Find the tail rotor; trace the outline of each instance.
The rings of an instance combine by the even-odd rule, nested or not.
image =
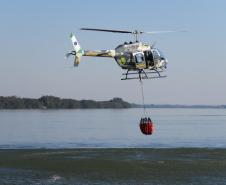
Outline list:
[[[75,35],[74,36],[71,32],[70,36],[74,50],[66,54],[65,57],[67,60],[70,56],[74,56],[74,65],[76,68],[79,64],[84,53],[84,51],[81,47],[76,38]]]

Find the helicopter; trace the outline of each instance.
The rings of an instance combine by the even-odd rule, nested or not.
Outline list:
[[[135,41],[125,42],[119,45],[115,49],[107,50],[83,50],[80,45],[76,37],[71,32],[70,38],[72,42],[74,50],[66,54],[66,58],[72,55],[74,56],[74,66],[78,66],[81,60],[81,56],[102,57],[107,57],[114,58],[117,63],[123,70],[127,70],[124,74],[123,72],[121,80],[140,79],[140,80],[144,79],[163,78],[167,75],[160,75],[166,70],[168,61],[160,50],[154,47],[154,45],[146,44],[138,40],[138,37],[142,34],[146,33],[147,34],[163,33],[174,32],[179,32],[177,31],[167,31],[147,32],[135,30],[134,31],[116,30],[107,29],[85,28],[80,28],[80,30],[93,31],[109,32],[116,33],[126,33],[131,34],[135,37]]]

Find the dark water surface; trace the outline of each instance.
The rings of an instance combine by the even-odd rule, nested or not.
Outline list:
[[[161,109],[148,109],[148,114],[154,122],[155,126],[155,133],[151,136],[146,136],[141,133],[138,126],[142,113],[142,109],[99,109],[77,110],[0,110],[0,148],[84,148],[88,147],[109,148],[139,147],[152,148],[199,147],[226,148],[226,109]]]
[[[185,148],[169,149],[143,149],[138,149],[34,149],[0,150],[0,184],[11,185],[15,184],[20,185],[29,184],[34,185],[41,184],[45,185],[66,184],[70,185],[75,184],[83,185],[87,184],[114,185],[118,184],[127,185],[137,184],[142,185],[204,185],[222,185],[226,184],[226,149]]]

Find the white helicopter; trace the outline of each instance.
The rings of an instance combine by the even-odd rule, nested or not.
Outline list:
[[[167,76],[160,74],[164,72],[167,67],[168,60],[164,57],[163,53],[152,45],[147,44],[143,43],[138,40],[138,36],[144,33],[151,34],[159,33],[180,32],[185,32],[183,31],[168,31],[146,32],[136,30],[134,31],[112,30],[107,29],[85,28],[81,28],[81,30],[96,31],[108,32],[119,33],[128,33],[134,35],[136,41],[132,42],[125,42],[114,49],[110,50],[83,50],[75,36],[75,35],[71,34],[70,36],[73,46],[74,50],[66,54],[66,58],[72,55],[74,56],[74,66],[78,66],[81,60],[81,56],[102,57],[110,57],[115,59],[117,63],[122,69],[127,70],[127,72],[122,74],[123,78],[120,80],[137,79],[143,79],[162,78]]]

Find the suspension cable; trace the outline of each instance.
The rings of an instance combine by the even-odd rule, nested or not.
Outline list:
[[[144,117],[146,114],[146,110],[144,96],[144,92],[142,79],[140,77],[140,81],[139,79],[141,88],[142,97],[143,111]]]

